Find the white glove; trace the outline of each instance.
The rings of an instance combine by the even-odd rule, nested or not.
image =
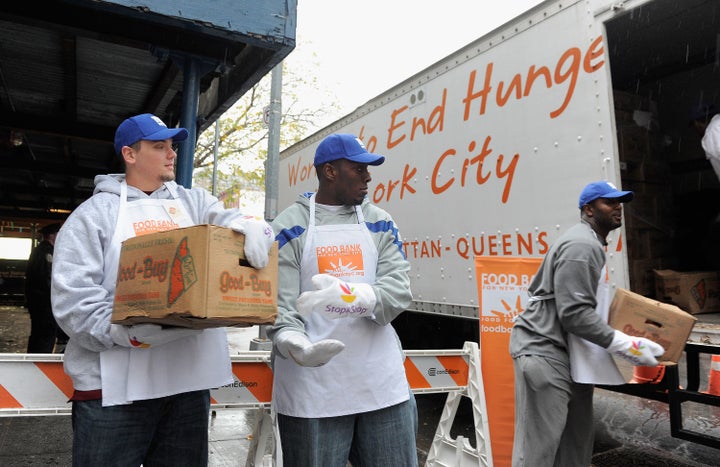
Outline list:
[[[326,339],[313,343],[302,333],[297,331],[286,331],[279,334],[275,341],[275,345],[279,353],[286,358],[291,358],[299,365],[307,367],[317,367],[325,364],[346,347],[343,342],[333,339]]]
[[[307,316],[314,312],[321,313],[327,318],[332,319],[350,317],[367,317],[374,318],[374,310],[376,303],[376,295],[371,285],[364,283],[352,283],[344,282],[336,277],[326,274],[317,274],[312,277],[312,282],[317,291],[307,291],[301,294],[296,303],[296,308],[302,315]]]
[[[242,218],[233,220],[228,227],[237,232],[245,235],[244,252],[246,258],[252,267],[259,269],[266,267],[269,261],[268,253],[274,242],[274,234],[272,228],[266,221],[249,216],[246,216]]]
[[[202,330],[177,327],[169,328],[164,328],[159,325],[148,323],[129,326],[111,324],[110,333],[113,342],[120,346],[145,349],[171,342],[178,339],[196,335],[202,332]]]
[[[606,349],[611,353],[621,357],[627,360],[636,366],[657,366],[658,362],[656,358],[661,356],[665,353],[665,349],[660,345],[648,339],[640,337],[632,337],[620,331],[615,330],[615,334],[610,346]]]

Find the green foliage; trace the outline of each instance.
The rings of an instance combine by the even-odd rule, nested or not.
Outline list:
[[[268,130],[263,121],[263,110],[270,103],[271,75],[269,74],[237,101],[216,123],[219,127],[217,158],[216,194],[224,200],[226,206],[238,206],[237,202],[254,192],[265,193],[265,165],[268,149]],[[307,100],[307,96],[317,89],[317,80],[309,73],[295,74],[284,65],[282,81],[280,144],[280,151],[305,137],[316,127],[315,122],[336,108],[336,104],[328,104],[316,99]],[[215,125],[212,125],[198,137],[195,154],[193,184],[212,190],[213,166],[215,151]],[[309,108],[313,101],[317,107]],[[306,99],[301,102],[300,96]]]

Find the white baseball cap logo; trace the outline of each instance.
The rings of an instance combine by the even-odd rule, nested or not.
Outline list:
[[[159,125],[163,127],[167,127],[163,121],[159,118],[156,116],[152,115],[151,117],[153,121],[154,121]]]
[[[355,139],[360,146],[364,149],[367,150],[364,144],[360,138],[356,137],[355,138]]]

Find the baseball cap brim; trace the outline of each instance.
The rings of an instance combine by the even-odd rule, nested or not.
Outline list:
[[[631,202],[634,198],[634,192],[630,191],[617,191],[611,192],[600,196],[600,198],[617,199],[621,202]]]
[[[168,139],[172,139],[174,141],[183,141],[187,139],[189,135],[188,131],[184,128],[167,128],[143,137],[142,139],[150,141],[160,141]]]
[[[369,153],[365,153],[356,155],[343,157],[353,162],[370,165],[377,166],[382,164],[385,160],[385,156]]]

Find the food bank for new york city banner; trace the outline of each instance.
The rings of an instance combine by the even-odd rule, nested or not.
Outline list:
[[[541,262],[540,258],[489,257],[477,256],[475,261],[478,290],[481,363],[494,466],[511,466],[512,449],[514,429],[514,384],[513,363],[509,353],[509,341],[513,320],[526,306],[528,297],[527,289]]]

